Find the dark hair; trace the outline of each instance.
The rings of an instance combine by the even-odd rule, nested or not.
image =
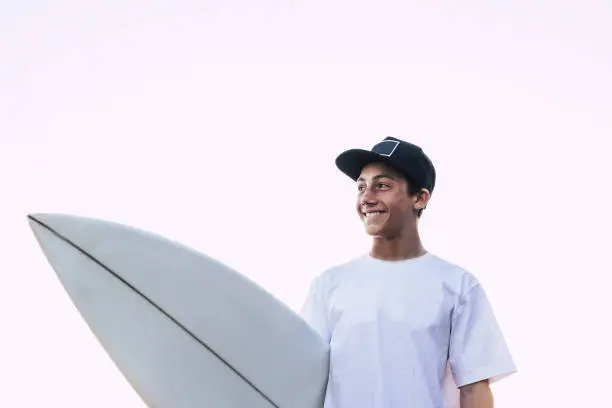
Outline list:
[[[410,177],[403,175],[406,179],[407,189],[408,195],[411,196],[419,195],[421,194],[421,190],[426,187],[421,186],[417,183]],[[421,217],[422,213],[425,208],[423,208],[416,211],[417,215],[417,219]]]

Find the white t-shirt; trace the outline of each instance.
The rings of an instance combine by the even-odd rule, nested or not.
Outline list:
[[[420,257],[401,261],[381,261],[366,255],[347,263],[327,270],[313,281],[301,315],[330,345],[330,371],[324,408],[459,408],[459,386],[485,379],[495,382],[517,370],[483,289],[475,277],[467,271],[432,254],[428,253]]]

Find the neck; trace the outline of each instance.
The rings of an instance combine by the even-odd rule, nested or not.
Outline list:
[[[373,258],[392,261],[403,260],[414,258],[424,255],[427,252],[422,243],[417,230],[413,229],[393,237],[374,236],[370,254]]]

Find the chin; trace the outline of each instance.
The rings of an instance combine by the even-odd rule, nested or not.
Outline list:
[[[397,232],[390,228],[386,225],[372,225],[370,226],[365,226],[365,230],[368,236],[375,238],[380,238],[386,240],[392,239],[392,238],[397,236]]]
[[[385,235],[385,229],[377,226],[366,226],[365,229],[366,233],[371,236],[373,237],[377,236],[381,236]]]

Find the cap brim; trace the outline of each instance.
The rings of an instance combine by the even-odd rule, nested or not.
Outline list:
[[[390,163],[390,161],[384,156],[378,154],[371,151],[359,149],[351,149],[342,153],[337,157],[335,162],[340,171],[341,171],[355,181],[359,178],[364,167],[372,163],[377,162]]]

